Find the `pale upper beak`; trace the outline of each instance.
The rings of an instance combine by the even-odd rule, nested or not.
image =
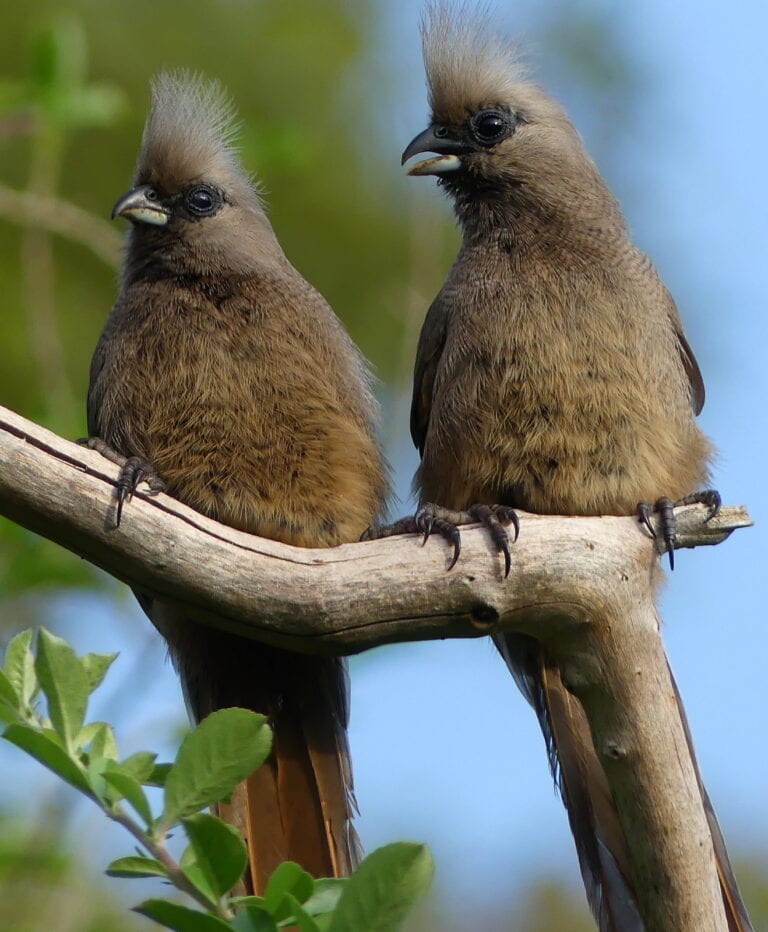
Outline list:
[[[170,210],[161,204],[156,191],[149,185],[142,185],[133,189],[120,198],[112,209],[111,218],[124,217],[133,222],[161,226],[166,225],[170,218]]]
[[[472,147],[461,141],[451,137],[448,128],[441,124],[432,124],[409,143],[402,155],[401,165],[416,154],[429,152],[439,153],[434,157],[418,162],[407,171],[409,175],[440,175],[457,170],[463,167],[460,156],[473,151]]]

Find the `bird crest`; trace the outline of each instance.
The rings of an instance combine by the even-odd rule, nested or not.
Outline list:
[[[514,98],[526,76],[526,71],[513,44],[499,36],[493,29],[493,19],[489,6],[473,7],[465,3],[433,2],[428,5],[421,23],[421,34],[430,105],[434,119],[447,123],[459,123],[479,107],[499,104]]]
[[[232,101],[219,82],[183,70],[161,73],[153,79],[151,109],[145,125],[136,174],[136,184],[149,183],[169,192],[201,179],[214,180],[223,186],[246,187],[255,192],[255,187],[241,166],[234,143],[239,126]]]

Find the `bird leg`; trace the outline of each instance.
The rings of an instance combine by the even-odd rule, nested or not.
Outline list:
[[[360,540],[372,540],[399,534],[418,533],[423,535],[423,545],[434,531],[454,547],[454,551],[448,572],[457,564],[461,551],[461,538],[459,527],[480,522],[488,531],[498,551],[505,555],[505,579],[509,574],[511,567],[511,557],[509,549],[509,537],[504,524],[511,523],[514,528],[514,541],[519,536],[519,518],[510,506],[474,504],[464,511],[453,510],[431,503],[425,503],[414,515],[403,518],[389,525],[367,528]]]
[[[652,507],[649,503],[641,502],[637,507],[638,520],[647,528],[654,540],[657,535],[650,518],[651,514],[655,511],[659,514],[660,520],[661,534],[669,559],[670,571],[674,570],[674,550],[676,539],[676,521],[673,509],[679,506],[694,504],[705,504],[709,509],[709,513],[705,521],[709,521],[719,512],[721,505],[721,496],[715,489],[707,489],[688,494],[674,502],[666,497],[659,498]]]
[[[116,485],[117,504],[116,521],[115,527],[119,527],[124,503],[129,502],[139,483],[143,481],[149,486],[149,494],[155,494],[165,489],[165,484],[148,461],[136,456],[127,457],[115,450],[99,437],[90,437],[78,440],[78,443],[96,451],[111,462],[120,467],[120,471]]]

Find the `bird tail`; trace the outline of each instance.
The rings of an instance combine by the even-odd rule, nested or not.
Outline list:
[[[342,658],[309,656],[275,648],[174,617],[172,611],[155,603],[151,617],[168,641],[172,657],[179,671],[190,715],[197,722],[218,708],[245,707],[267,716],[273,731],[273,748],[267,762],[236,788],[229,802],[219,804],[218,815],[240,830],[249,851],[249,868],[245,880],[245,892],[263,894],[270,875],[282,861],[294,860],[315,877],[338,877],[350,874],[360,859],[360,846],[351,821],[357,810],[353,792],[351,768],[346,731],[348,719],[348,683],[346,663]]]
[[[565,805],[576,846],[588,900],[601,932],[642,932],[645,928],[639,912],[635,881],[627,846],[607,779],[595,751],[586,714],[576,697],[566,688],[559,671],[538,641],[522,635],[505,635],[497,638],[496,643],[518,685],[536,712],[545,738],[551,768]],[[736,883],[719,826],[696,765],[692,742],[681,700],[675,684],[675,691],[711,832],[729,932],[751,932],[752,927]]]

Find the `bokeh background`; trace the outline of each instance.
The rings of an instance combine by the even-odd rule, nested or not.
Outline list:
[[[0,402],[68,437],[82,436],[89,359],[115,291],[122,230],[106,221],[113,201],[128,187],[147,104],[149,78],[162,67],[190,67],[217,77],[231,90],[243,120],[242,157],[265,183],[274,226],[291,260],[328,298],[378,372],[386,442],[404,512],[416,459],[407,432],[411,366],[420,322],[456,251],[457,237],[447,205],[429,180],[407,178],[399,167],[399,152],[425,124],[426,106],[418,36],[419,4],[402,0],[188,0],[183,4],[141,0],[36,0],[5,5],[0,39]],[[714,480],[728,503],[747,503],[758,525],[720,547],[683,553],[663,596],[667,644],[691,720],[700,762],[758,929],[768,929],[768,767],[765,690],[766,616],[766,332],[766,4],[761,0],[612,3],[607,0],[521,0],[496,6],[500,30],[521,37],[535,75],[566,105],[624,208],[638,243],[653,257],[678,302],[707,381],[708,399],[701,422],[721,451]],[[353,659],[352,741],[361,816],[358,827],[367,848],[400,838],[428,841],[438,862],[433,894],[411,921],[408,930],[577,930],[590,928],[564,811],[553,791],[540,734],[529,710],[488,642],[475,640],[390,647]],[[42,622],[85,650],[121,652],[91,714],[114,721],[125,753],[148,746],[168,754],[186,725],[177,683],[160,642],[126,590],[72,555],[0,520],[0,638]],[[0,928],[20,932],[140,929],[148,924],[125,910],[150,890],[101,876],[108,859],[130,851],[129,840],[13,747],[0,745]]]

